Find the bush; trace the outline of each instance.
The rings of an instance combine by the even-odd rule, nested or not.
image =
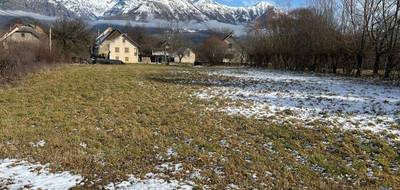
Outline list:
[[[54,64],[53,59],[46,45],[36,45],[19,43],[17,44],[8,44],[6,48],[0,48],[0,83],[8,83],[13,81],[29,73],[31,73],[47,67]]]

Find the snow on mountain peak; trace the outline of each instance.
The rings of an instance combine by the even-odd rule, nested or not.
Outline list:
[[[80,16],[91,17],[99,17],[103,16],[105,12],[115,6],[118,2],[118,0],[50,0],[64,6],[68,9],[74,12],[78,15]]]
[[[60,16],[59,14],[70,16],[77,16],[88,19],[118,19],[138,21],[148,21],[153,19],[183,21],[196,21],[200,22],[214,20],[221,22],[234,24],[251,22],[267,12],[274,9],[272,4],[264,1],[253,6],[243,7],[234,7],[221,4],[213,0],[18,0],[18,2],[10,1],[5,6],[0,3],[0,10],[5,9],[30,11],[50,16]],[[25,5],[36,4],[35,9],[28,6],[21,8],[20,6],[25,3]]]

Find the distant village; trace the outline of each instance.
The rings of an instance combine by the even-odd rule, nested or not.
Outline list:
[[[91,46],[87,48],[87,54],[80,52],[79,55],[72,55],[71,57],[73,62],[81,63],[102,64],[136,64],[140,63],[147,64],[164,64],[187,65],[191,66],[195,65],[208,64],[209,60],[201,57],[198,48],[183,44],[191,44],[188,42],[184,42],[190,39],[181,38],[178,46],[174,44],[174,40],[169,35],[165,38],[152,43],[155,44],[149,49],[147,44],[140,43],[134,40],[134,32],[129,35],[121,30],[113,27],[109,27],[102,31],[98,31],[96,37],[90,41]],[[32,24],[16,24],[1,36],[0,41],[3,47],[6,48],[13,44],[29,44],[35,46],[48,46],[49,51],[53,50],[55,45],[54,38],[55,35],[51,28],[47,31],[38,25]],[[209,53],[219,57],[221,63],[235,63],[239,64],[245,62],[247,57],[241,47],[236,41],[231,31],[217,36],[218,40],[210,40],[209,43],[223,43],[214,48],[217,50]],[[222,48],[226,49],[222,54]],[[145,51],[143,46],[147,46]]]

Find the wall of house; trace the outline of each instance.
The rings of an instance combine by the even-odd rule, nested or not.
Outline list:
[[[39,44],[40,42],[40,40],[35,36],[31,33],[27,32],[16,32],[14,33],[5,40],[8,42],[15,42],[19,43],[21,42],[26,43],[30,43]]]
[[[194,52],[190,51],[190,53],[184,54],[186,55],[182,58],[181,63],[188,64],[194,64],[196,60],[196,56]],[[180,56],[175,56],[174,60],[177,64],[178,63],[180,62],[179,57]]]
[[[110,42],[109,45],[110,55],[110,59],[120,60],[121,61],[125,63],[139,63],[139,49],[133,44],[123,36],[122,35]]]
[[[108,58],[110,51],[110,44],[113,42],[109,40],[106,41],[104,41],[98,48],[97,53],[96,51],[97,55],[97,56],[101,56],[107,58],[108,60],[109,56]]]

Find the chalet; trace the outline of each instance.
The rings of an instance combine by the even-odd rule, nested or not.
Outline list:
[[[128,36],[117,29],[112,28],[108,28],[101,34],[97,37],[94,45],[92,49],[92,57],[97,58],[102,58],[121,61],[125,63],[139,63],[139,51],[140,45],[134,41]]]
[[[223,60],[224,63],[241,64],[245,63],[247,60],[247,54],[246,54],[244,49],[243,48],[236,40],[233,35],[233,31],[223,38],[223,42],[227,45],[227,54],[225,58]]]
[[[17,24],[10,28],[10,30],[0,37],[0,41],[4,47],[6,47],[11,43],[27,43],[35,45],[39,45],[41,42],[47,38],[47,36],[44,31],[44,30],[39,27],[34,25],[29,25]]]
[[[194,65],[194,64],[196,60],[196,54],[189,48],[179,48],[174,54],[174,62],[179,63],[185,64],[189,64]]]

